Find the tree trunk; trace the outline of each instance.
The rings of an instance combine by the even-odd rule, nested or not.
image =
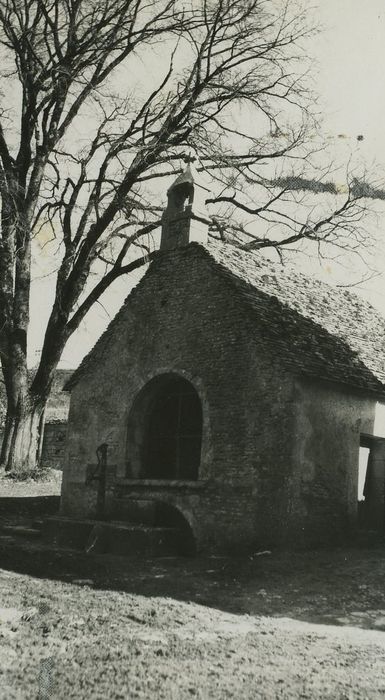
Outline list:
[[[7,414],[6,418],[1,455],[0,464],[8,472],[35,471],[39,465],[39,461],[41,453],[41,444],[43,436],[44,410],[45,406],[41,403],[31,402],[27,405],[24,405],[22,409]]]

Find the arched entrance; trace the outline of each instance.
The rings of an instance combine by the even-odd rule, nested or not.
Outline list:
[[[130,478],[165,480],[184,480],[189,481],[198,480],[201,456],[203,412],[200,397],[192,384],[179,375],[168,373],[153,378],[145,385],[136,398],[132,407],[128,421],[127,464],[126,475]]]
[[[193,556],[197,553],[196,544],[194,533],[187,519],[179,509],[171,504],[163,502],[156,502],[156,525],[160,527],[171,527],[176,529],[177,546],[178,554],[185,556]]]
[[[157,388],[149,405],[148,410],[144,436],[142,473],[145,478],[158,479],[170,479],[193,480],[198,479],[201,450],[202,432],[202,408],[198,394],[189,381],[177,376],[171,376],[168,380],[160,383]]]

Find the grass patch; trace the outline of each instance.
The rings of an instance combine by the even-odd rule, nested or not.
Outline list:
[[[0,497],[20,497],[60,495],[62,475],[62,471],[49,468],[35,470],[26,470],[15,472],[4,473],[4,470],[0,474]]]
[[[33,481],[38,482],[46,482],[51,480],[54,472],[55,471],[48,467],[39,467],[41,468],[34,469],[26,468],[14,471],[7,472],[4,474],[4,478],[19,482]]]

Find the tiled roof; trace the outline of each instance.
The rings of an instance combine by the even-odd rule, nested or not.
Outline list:
[[[297,272],[294,267],[275,264],[267,260],[256,252],[250,253],[219,242],[210,242],[206,247],[193,243],[187,247],[159,255],[185,255],[202,256],[212,264],[214,270],[226,279],[256,317],[258,329],[258,342],[270,352],[280,356],[285,366],[298,373],[310,375],[380,393],[385,393],[385,320],[372,306],[349,291],[330,286],[314,278]],[[125,304],[92,350],[66,384],[64,389],[70,389],[98,356],[124,312]],[[156,258],[152,264],[157,265]]]
[[[350,291],[329,285],[313,277],[297,272],[293,266],[284,266],[272,263],[256,253],[250,253],[222,244],[212,243],[207,247],[211,257],[224,273],[230,275],[242,295],[258,315],[259,322],[264,321],[276,349],[289,364],[305,373],[382,392],[385,392],[385,319],[367,302]]]

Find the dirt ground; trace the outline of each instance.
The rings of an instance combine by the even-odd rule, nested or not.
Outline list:
[[[82,555],[59,554],[55,556],[15,553],[15,567],[8,558],[0,571],[0,697],[9,700],[57,698],[83,700],[128,698],[177,700],[187,698],[299,698],[362,699],[385,698],[385,550],[345,550],[302,554],[264,553],[249,559],[160,559],[148,561],[97,556],[87,562]]]
[[[368,549],[340,549],[303,553],[256,552],[253,556],[241,559],[207,558],[128,559],[52,549],[36,541],[27,542],[3,535],[0,539],[0,700],[114,700],[120,698],[147,700],[221,699],[305,699],[356,700],[385,698],[385,546]],[[3,517],[7,519],[11,505],[17,515],[26,496],[36,496],[38,503],[56,499],[60,488],[60,474],[51,474],[49,481],[31,484],[0,479]]]

